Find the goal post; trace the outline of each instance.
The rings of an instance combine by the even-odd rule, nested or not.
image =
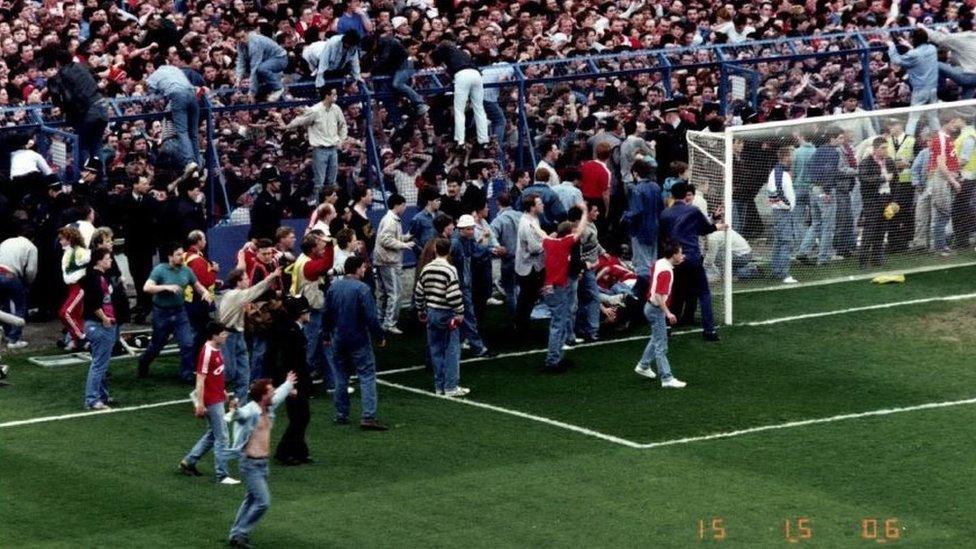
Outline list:
[[[958,102],[874,111],[858,111],[827,116],[732,127],[721,133],[688,131],[689,181],[697,188],[696,204],[714,218],[721,208],[730,230],[703,238],[706,272],[717,302],[721,298],[721,323],[733,324],[734,296],[750,292],[779,290],[966,266],[976,264],[976,99]]]

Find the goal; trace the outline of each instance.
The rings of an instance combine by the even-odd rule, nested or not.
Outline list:
[[[713,216],[723,216],[732,229],[705,237],[705,267],[717,299],[722,299],[722,318],[725,324],[733,324],[733,295],[749,292],[779,290],[957,267],[976,265],[976,134],[976,99],[958,102],[875,111],[858,111],[830,116],[730,127],[722,133],[688,132],[690,182],[696,186],[699,204]]]

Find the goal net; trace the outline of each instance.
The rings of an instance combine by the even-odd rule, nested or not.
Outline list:
[[[976,227],[976,100],[879,111],[859,111],[831,116],[733,127],[722,133],[688,132],[690,179],[714,216],[720,205],[732,230],[705,238],[705,265],[716,300],[717,317],[732,324],[733,296],[738,293],[825,284],[976,264],[973,238]]]

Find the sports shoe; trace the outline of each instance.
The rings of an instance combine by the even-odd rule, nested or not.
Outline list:
[[[471,349],[470,344],[466,341],[465,341],[460,344],[460,349],[463,350],[469,350]]]
[[[189,176],[200,166],[195,162],[192,161],[185,165],[183,173],[184,176]]]
[[[247,538],[241,537],[232,537],[228,540],[229,546],[234,547],[238,547],[244,549],[253,549],[253,546]]]
[[[798,282],[795,278],[791,276],[788,276],[782,280],[783,284],[794,284],[798,283]]]
[[[21,349],[26,347],[30,344],[24,340],[20,340],[15,342],[7,342],[7,348],[11,350]]]
[[[686,387],[687,383],[679,380],[676,378],[672,377],[662,381],[661,384],[662,388],[671,388],[678,389]]]
[[[567,351],[572,350],[572,346],[571,346],[568,344],[564,343],[561,348],[563,352],[564,351]]]
[[[9,366],[7,365],[0,365],[0,380],[4,379],[8,376],[9,370]]]
[[[657,375],[654,370],[649,367],[644,367],[639,364],[634,369],[636,374],[652,379],[656,379]]]
[[[89,410],[94,411],[98,411],[111,410],[111,408],[103,402],[99,401],[86,408]]]
[[[396,326],[392,326],[384,329],[386,332],[395,335],[403,335],[403,331],[401,330]]]
[[[454,389],[444,392],[444,396],[453,398],[458,397],[462,397],[467,395],[470,393],[470,389],[459,386]]]
[[[490,350],[487,347],[483,347],[480,352],[476,353],[474,356],[478,358],[491,358],[495,357],[499,354]]]
[[[505,303],[503,300],[496,298],[492,297],[487,300],[487,305],[495,306],[502,305]]]
[[[225,476],[217,482],[220,484],[225,485],[237,485],[241,484],[241,481],[233,478],[229,476]]]
[[[195,464],[192,465],[187,463],[184,459],[179,462],[179,469],[181,473],[187,476],[199,477],[203,474],[197,469]]]
[[[430,106],[426,104],[422,104],[417,107],[417,114],[418,116],[422,116],[426,114],[430,111]]]

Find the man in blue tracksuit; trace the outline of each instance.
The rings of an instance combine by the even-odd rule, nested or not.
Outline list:
[[[362,415],[360,427],[365,430],[383,431],[388,428],[376,419],[377,400],[375,359],[370,334],[377,339],[379,348],[385,346],[385,335],[377,316],[377,307],[371,290],[362,280],[366,273],[367,265],[362,257],[352,256],[346,259],[344,267],[345,276],[332,283],[326,295],[323,317],[323,333],[331,346],[335,357],[333,374],[335,383],[334,399],[336,408],[336,423],[347,425],[350,405],[347,389],[351,375],[355,373],[359,380],[362,402]]]
[[[283,90],[282,81],[282,75],[288,64],[288,58],[286,50],[273,40],[261,34],[255,30],[251,31],[245,25],[239,25],[235,30],[235,37],[237,41],[236,83],[239,85],[248,79],[250,94],[255,100],[266,94],[267,101],[271,102],[275,101],[280,97]]]
[[[629,224],[634,269],[638,277],[649,277],[651,267],[657,259],[658,235],[658,223],[664,204],[659,186],[654,179],[654,169],[646,162],[637,159],[631,167],[636,183],[628,198],[628,208],[624,215],[625,222]]]
[[[695,308],[694,301],[697,297],[701,307],[701,324],[705,341],[718,341],[719,338],[714,325],[710,289],[703,263],[703,259],[698,238],[718,230],[726,230],[726,224],[721,221],[714,223],[708,219],[700,209],[692,205],[695,193],[695,186],[683,182],[672,186],[672,195],[677,201],[663,212],[660,219],[660,234],[672,242],[680,245],[685,255],[685,261],[675,269],[675,281],[681,283],[682,295],[678,296],[690,310],[693,318]],[[720,208],[715,215],[720,217],[723,212]],[[680,311],[676,304],[675,310]]]

